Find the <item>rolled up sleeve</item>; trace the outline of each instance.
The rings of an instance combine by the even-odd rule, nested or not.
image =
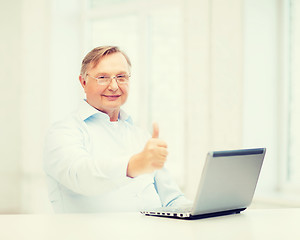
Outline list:
[[[172,178],[166,168],[162,168],[161,170],[156,171],[154,181],[155,187],[157,192],[159,196],[163,207],[172,206],[188,205],[192,204],[192,202],[186,198],[176,183]]]

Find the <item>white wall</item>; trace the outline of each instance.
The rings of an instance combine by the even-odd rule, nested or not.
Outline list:
[[[217,0],[216,1],[204,0],[198,1],[190,0],[186,2],[186,61],[185,65],[187,73],[186,86],[186,151],[187,155],[186,172],[186,192],[188,196],[192,198],[194,196],[204,160],[208,151],[224,149],[234,149],[242,147],[242,121],[243,67],[243,15],[242,0],[236,0],[225,1]]]
[[[0,27],[1,31],[0,44],[0,71],[1,77],[0,100],[0,107],[1,111],[0,118],[0,130],[1,134],[0,143],[0,201],[0,212],[16,212],[19,210],[20,202],[20,156],[21,129],[20,124],[21,119],[20,115],[21,89],[22,75],[20,67],[21,67],[21,39],[21,28],[20,24],[21,20],[21,0],[16,0],[12,1],[2,1],[0,5]]]
[[[244,50],[245,54],[244,61],[244,86],[243,90],[244,94],[243,111],[243,142],[244,146],[249,147],[266,146],[267,150],[265,161],[263,167],[258,191],[274,191],[278,184],[277,179],[278,175],[277,168],[279,162],[280,148],[284,146],[278,145],[278,141],[282,136],[278,134],[280,129],[279,122],[280,118],[279,113],[280,100],[279,84],[283,79],[280,78],[280,64],[279,57],[281,34],[280,36],[279,10],[279,6],[276,1],[270,0],[258,1],[260,0],[246,0],[244,6],[244,22],[244,37],[245,35]]]
[[[19,110],[21,119],[20,123],[21,131],[21,136],[20,157],[22,174],[21,175],[21,182],[22,190],[20,212],[29,212],[33,209],[45,208],[43,202],[46,192],[42,175],[42,157],[43,141],[45,133],[47,121],[49,115],[48,110],[49,67],[49,58],[50,54],[49,47],[50,43],[49,38],[51,35],[50,30],[50,14],[49,9],[50,5],[48,1],[23,0],[21,3],[21,20],[20,24],[21,28],[21,61],[20,72],[23,78],[20,82],[21,92],[21,100]]]
[[[22,205],[21,212],[51,212],[52,210],[47,198],[47,191],[44,173],[42,169],[43,147],[45,134],[51,123],[62,118],[75,109],[80,98],[80,86],[78,78],[80,69],[81,54],[80,19],[80,5],[81,1],[73,1],[69,0],[61,1],[57,0],[49,1],[23,0],[22,11],[22,78],[21,111],[21,129],[22,133],[21,144],[22,184]]]
[[[48,101],[49,109],[49,123],[60,120],[76,108],[79,101],[83,96],[83,92],[79,80],[79,76],[82,58],[86,53],[81,52],[83,48],[82,43],[83,35],[81,20],[82,1],[78,0],[51,0],[50,11],[51,17],[50,21],[49,51],[50,55],[49,60],[49,68],[50,66],[49,77]]]
[[[1,52],[0,58],[2,79],[1,96],[1,117],[0,122],[2,139],[1,137],[0,186],[0,212],[4,213],[25,212],[51,212],[47,196],[44,174],[42,168],[42,156],[44,137],[50,123],[63,116],[75,108],[80,94],[78,77],[81,57],[80,34],[80,1],[17,0],[1,2],[0,12],[1,18],[1,36],[0,40]]]

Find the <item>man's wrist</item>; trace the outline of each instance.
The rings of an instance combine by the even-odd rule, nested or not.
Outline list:
[[[140,158],[141,158],[141,153],[140,153],[132,156],[128,163],[127,168],[127,176],[132,178],[136,177],[141,174],[141,170],[142,170]]]

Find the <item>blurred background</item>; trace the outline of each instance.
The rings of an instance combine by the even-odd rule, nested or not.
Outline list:
[[[130,96],[124,108],[133,118],[137,124],[151,131],[151,123],[156,120],[160,124],[161,137],[168,142],[170,154],[167,165],[177,182],[188,197],[193,198],[207,152],[213,150],[260,147],[268,148],[252,207],[300,207],[300,161],[297,147],[300,147],[300,0],[117,0],[1,0],[0,7],[1,28],[0,47],[1,100],[0,137],[0,213],[53,213],[48,200],[42,164],[44,137],[50,125],[76,109],[78,103],[84,96],[78,78],[82,59],[92,48],[102,45],[117,45],[129,55],[133,63]]]

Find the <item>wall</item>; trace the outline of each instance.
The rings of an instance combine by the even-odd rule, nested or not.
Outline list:
[[[280,75],[282,68],[280,61],[280,43],[282,36],[280,33],[280,20],[279,16],[280,10],[278,2],[271,0],[260,1],[258,0],[246,0],[244,6],[244,34],[245,38],[244,47],[245,51],[244,62],[244,86],[243,90],[244,94],[243,111],[243,144],[247,147],[265,146],[267,150],[265,159],[261,174],[260,183],[258,186],[257,193],[263,193],[275,191],[278,185],[279,175],[278,167],[280,166],[279,161],[280,151],[283,147],[283,145],[278,144],[284,136],[280,134],[280,122],[283,117],[283,113],[280,113],[282,91],[279,87],[284,79]]]
[[[206,0],[196,1],[190,0],[186,2],[185,10],[186,16],[186,64],[186,129],[186,187],[185,191],[190,198],[193,198],[199,179],[201,173],[201,169],[208,151],[222,149],[233,149],[242,147],[242,126],[243,62],[243,14],[242,1],[238,0],[223,1],[219,0],[212,1]]]
[[[21,108],[21,127],[22,131],[21,144],[22,182],[22,205],[21,212],[32,212],[36,213],[47,212],[53,212],[47,197],[47,189],[45,181],[45,176],[42,167],[44,140],[45,135],[51,123],[62,118],[75,109],[79,100],[79,82],[78,77],[79,73],[81,56],[80,39],[80,1],[75,1],[67,0],[62,1],[56,0],[49,1],[23,0],[22,13],[22,73],[23,77],[22,81]]]
[[[1,77],[0,100],[0,107],[1,111],[0,120],[0,130],[1,134],[0,143],[0,201],[0,212],[17,212],[19,208],[20,202],[20,146],[21,137],[20,118],[21,87],[22,75],[20,67],[21,63],[21,30],[21,0],[16,0],[10,1],[1,2],[0,13],[0,26],[1,31],[0,44],[0,71]]]

